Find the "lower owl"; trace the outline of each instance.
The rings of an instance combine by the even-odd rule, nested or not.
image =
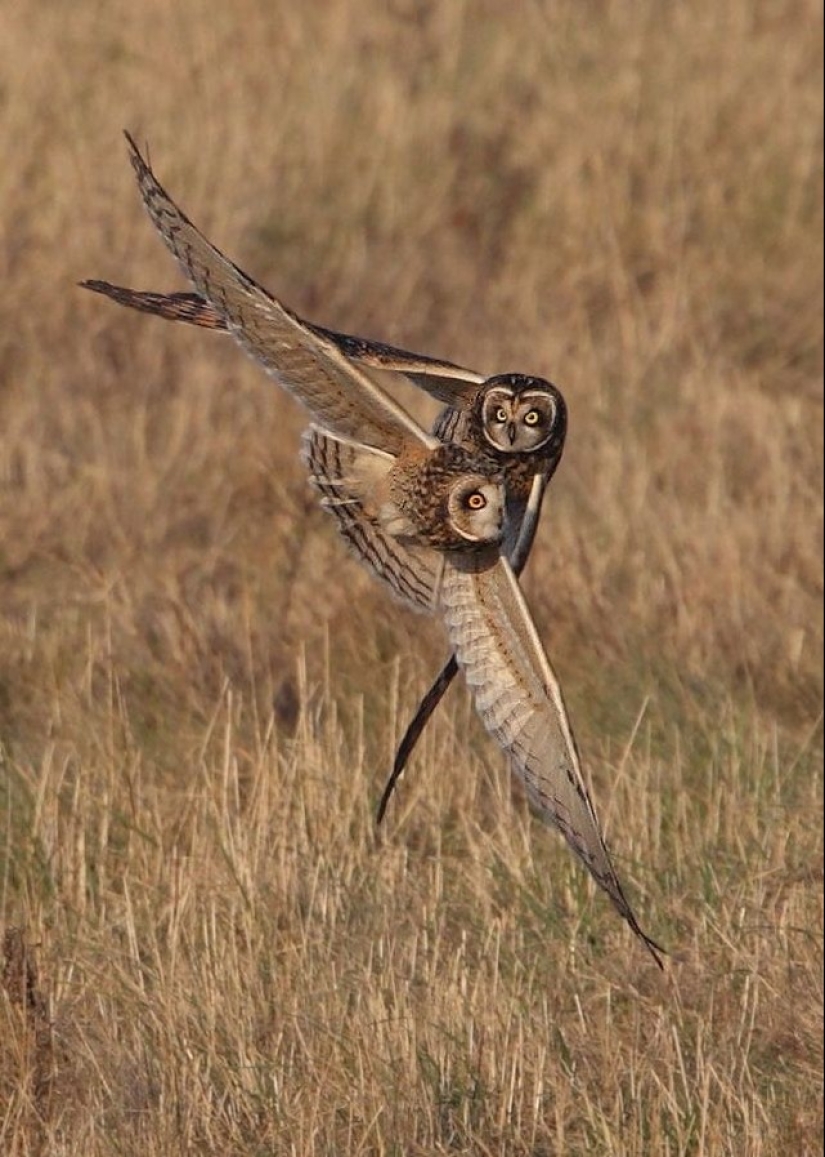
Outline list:
[[[515,575],[500,546],[504,491],[497,479],[440,468],[431,476],[420,469],[412,475],[408,465],[313,425],[304,436],[303,457],[324,506],[334,518],[340,532],[362,560],[403,599],[440,615],[485,727],[501,745],[537,813],[559,831],[660,966],[662,949],[641,928],[609,856],[584,777],[561,690],[542,646]],[[425,480],[432,489],[428,500],[419,507],[417,484]],[[437,450],[427,464],[431,467],[439,458]],[[460,466],[462,460],[451,455],[449,460]]]
[[[409,453],[397,459],[383,451],[353,442],[312,424],[304,434],[302,454],[311,482],[321,495],[321,505],[333,516],[339,531],[359,559],[403,601],[422,611],[435,612],[442,565],[441,552],[460,552],[501,544],[504,530],[506,495],[500,475],[478,471],[466,452],[455,446],[441,446],[427,454]]]

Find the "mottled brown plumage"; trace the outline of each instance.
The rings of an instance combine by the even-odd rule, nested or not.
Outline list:
[[[475,550],[484,545],[500,546],[503,532],[504,492],[499,475],[479,472],[463,448],[444,445],[432,452],[412,448],[398,457],[350,441],[313,425],[304,435],[303,457],[313,485],[320,491],[322,504],[336,520],[340,533],[360,557],[394,593],[417,608],[431,613],[437,611],[444,554]]]

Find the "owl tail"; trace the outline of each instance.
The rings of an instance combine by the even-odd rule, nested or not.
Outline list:
[[[437,604],[444,559],[436,552],[413,543],[402,542],[395,536],[398,532],[387,512],[388,503],[382,501],[386,480],[395,463],[395,458],[386,453],[338,436],[313,424],[303,435],[302,458],[308,469],[311,483],[321,493],[321,505],[334,518],[339,532],[359,559],[403,601],[416,609],[432,612]]]

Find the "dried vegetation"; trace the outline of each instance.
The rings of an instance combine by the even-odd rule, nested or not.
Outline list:
[[[6,955],[0,998],[0,1151],[11,1154],[433,1154],[790,1155],[822,1152],[822,87],[820,6],[806,0],[663,3],[339,3],[200,2],[19,3],[0,7],[0,920]],[[380,834],[371,819],[396,736],[444,651],[438,628],[396,609],[343,552],[307,490],[296,455],[302,415],[225,339],[123,312],[74,288],[86,276],[169,290],[183,285],[140,209],[119,131],[149,142],[158,173],[194,218],[240,263],[313,319],[497,372],[515,368],[552,377],[568,396],[572,430],[525,586],[564,686],[614,852],[647,928],[673,952],[662,978],[557,839],[531,820],[459,690],[429,730]]]

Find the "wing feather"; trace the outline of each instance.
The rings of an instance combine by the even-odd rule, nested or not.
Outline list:
[[[582,771],[580,759],[558,682],[539,638],[510,564],[492,550],[446,559],[440,597],[449,636],[484,724],[510,758],[513,769],[523,782],[529,798],[544,820],[557,828],[661,967],[660,948],[643,932],[626,897],[606,847]]]
[[[431,358],[426,354],[415,354],[384,343],[328,329],[304,318],[299,318],[302,325],[333,344],[346,358],[363,366],[405,376],[438,401],[461,409],[471,405],[480,385],[485,381],[484,375],[438,358]],[[205,330],[229,331],[229,326],[221,311],[198,293],[159,293],[113,285],[110,281],[89,280],[80,282],[81,287],[102,294],[121,305],[174,322],[185,322]]]
[[[508,528],[509,534],[505,532],[505,552],[516,576],[520,575],[529,557],[537,530],[540,515],[549,479],[546,472],[534,475],[529,495],[526,504],[512,504],[508,506]]]
[[[448,362],[425,355],[413,353],[384,343],[339,332],[299,318],[304,327],[317,335],[330,341],[349,360],[367,367],[400,374],[407,377],[436,400],[461,409],[470,405],[484,379],[483,375]],[[230,332],[227,320],[218,309],[198,293],[188,292],[162,293],[136,290],[95,279],[80,281],[80,286],[107,297],[122,305],[146,313],[216,331]]]
[[[198,292],[219,311],[236,340],[309,410],[317,421],[345,435],[398,454],[411,438],[431,448],[438,444],[435,438],[421,429],[408,413],[344,356],[332,341],[311,329],[220,252],[197,229],[163,189],[127,133],[133,167],[144,204],[158,232]]]
[[[416,610],[433,613],[438,607],[438,595],[444,564],[443,555],[429,547],[399,540],[385,530],[387,518],[376,503],[376,494],[380,492],[381,482],[394,462],[387,455],[341,438],[312,425],[304,434],[302,454],[313,484],[322,495],[321,504],[334,518],[339,532],[362,562],[402,601]]]

